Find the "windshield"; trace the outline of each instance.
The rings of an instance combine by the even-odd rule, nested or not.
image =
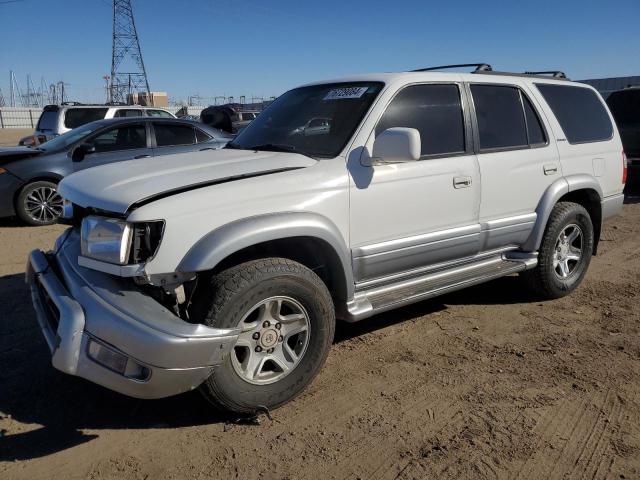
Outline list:
[[[90,123],[75,129],[54,138],[44,143],[38,147],[39,150],[48,151],[64,150],[87,136],[100,127],[98,121],[93,123]]]
[[[353,82],[345,83],[324,84],[298,88],[285,93],[277,99],[254,120],[229,144],[228,148],[286,151],[294,152],[314,157],[331,158],[336,156],[342,151],[383,86],[381,82]]]

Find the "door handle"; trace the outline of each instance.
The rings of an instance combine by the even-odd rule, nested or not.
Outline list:
[[[557,173],[558,171],[558,166],[555,164],[545,164],[543,168],[545,176],[546,175],[553,175]]]
[[[142,155],[138,155],[134,157],[134,159],[149,158],[150,158],[150,155],[146,154],[140,154]]]
[[[469,176],[460,176],[458,177],[454,177],[453,181],[453,185],[455,189],[471,187],[472,183],[472,178]]]

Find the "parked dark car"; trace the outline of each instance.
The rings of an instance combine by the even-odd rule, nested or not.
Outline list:
[[[260,111],[246,107],[240,104],[226,104],[228,105],[210,106],[202,110],[200,117],[200,121],[205,124],[230,133],[237,134],[259,115]]]
[[[57,193],[57,183],[65,176],[82,169],[114,162],[201,150],[222,148],[233,136],[197,122],[168,118],[139,117],[103,120],[89,123],[55,138],[37,147],[16,147],[0,149],[0,217],[17,215],[24,222],[31,225],[45,225],[55,223],[62,213],[63,201]]]
[[[624,150],[627,157],[628,167],[628,178],[625,193],[637,195],[640,194],[640,86],[626,88],[612,93],[607,99],[607,103],[617,124],[622,140]]]

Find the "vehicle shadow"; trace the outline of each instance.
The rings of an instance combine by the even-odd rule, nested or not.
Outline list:
[[[6,217],[0,218],[0,227],[11,228],[24,227],[25,225],[20,222],[18,218],[14,216],[15,217]]]
[[[23,275],[0,276],[0,366],[0,462],[38,458],[88,442],[97,437],[97,433],[85,433],[84,430],[173,428],[211,423],[223,423],[234,421],[234,417],[215,411],[197,391],[161,400],[138,400],[121,395],[79,378],[63,374],[51,366],[50,355],[36,321]]]
[[[37,324],[23,274],[0,277],[0,366],[0,430],[0,461],[26,460],[46,456],[90,441],[98,437],[100,430],[174,428],[196,425],[233,422],[238,418],[214,410],[197,391],[165,399],[153,400],[142,400],[126,397],[82,379],[58,372],[51,365],[49,352]],[[358,323],[338,322],[335,341],[339,343],[370,332],[444,310],[451,304],[501,304],[527,301],[516,277],[507,277],[493,282],[384,313]]]

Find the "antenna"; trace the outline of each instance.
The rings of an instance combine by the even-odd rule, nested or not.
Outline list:
[[[113,0],[113,32],[110,101],[114,103],[126,103],[128,94],[143,91],[150,99],[150,90],[141,51],[130,0]]]

